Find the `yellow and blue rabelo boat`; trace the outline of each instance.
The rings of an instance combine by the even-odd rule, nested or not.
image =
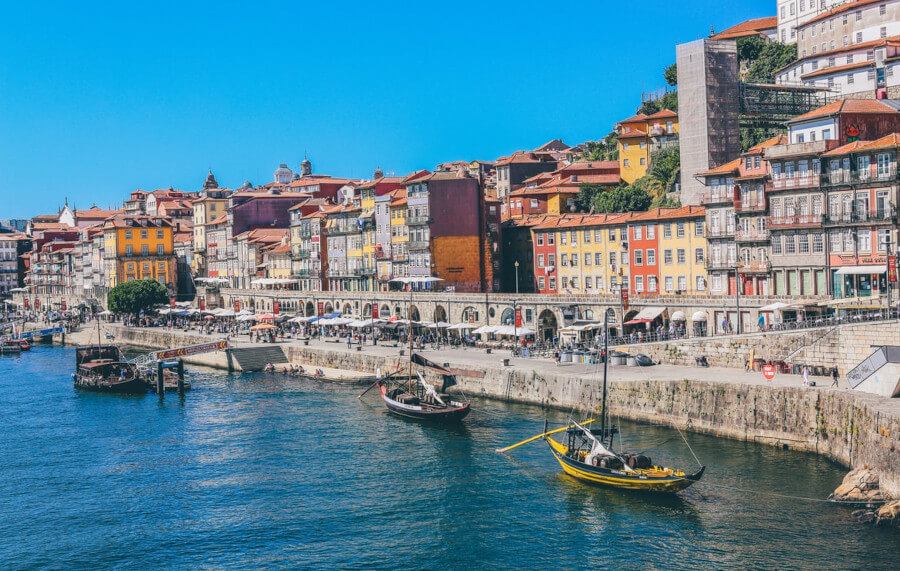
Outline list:
[[[695,482],[700,480],[705,470],[703,465],[696,473],[688,474],[681,470],[654,465],[649,457],[639,454],[617,454],[605,445],[594,432],[574,421],[565,431],[566,442],[562,443],[549,436],[544,436],[550,447],[551,451],[567,475],[587,483],[629,490],[655,492],[677,492],[690,486]],[[601,429],[600,436],[607,432]]]
[[[689,474],[681,470],[654,465],[649,457],[642,454],[616,453],[613,447],[613,439],[618,430],[611,426],[607,404],[607,395],[608,313],[604,317],[604,332],[602,400],[599,429],[586,427],[595,422],[594,418],[580,423],[571,420],[567,425],[547,432],[546,423],[543,433],[497,451],[505,452],[539,439],[546,440],[552,453],[566,474],[586,483],[628,490],[652,492],[676,492],[685,489],[702,478],[706,467],[701,465],[698,471]],[[565,433],[564,441],[558,441],[550,435]]]

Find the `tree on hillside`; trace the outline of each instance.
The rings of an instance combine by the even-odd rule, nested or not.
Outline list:
[[[134,315],[138,315],[141,311],[148,312],[155,306],[168,303],[168,294],[165,286],[156,280],[148,279],[144,280],[135,280],[122,283],[114,287],[108,294],[108,304],[109,310],[118,313],[126,313]]]
[[[741,38],[737,40],[739,65],[746,66],[747,72],[744,80],[749,83],[774,83],[776,71],[796,60],[797,56],[797,44],[786,45],[775,42],[767,43],[760,38],[754,37]]]
[[[594,211],[598,213],[618,213],[634,211],[646,211],[653,200],[644,190],[636,186],[632,185],[630,186],[621,186],[609,191],[599,193],[595,196],[594,203]]]
[[[668,85],[673,86],[677,86],[677,64],[673,63],[664,70],[664,78]]]
[[[606,161],[609,160],[618,160],[617,133],[611,132],[599,141],[589,141],[584,143],[585,149],[576,159],[577,162]]]
[[[638,110],[638,113],[642,113],[649,115],[665,109],[678,112],[678,91],[668,91],[662,98],[658,99],[645,101]]]
[[[674,192],[676,184],[680,181],[680,147],[677,145],[651,152],[650,165],[648,174],[658,181],[662,187],[663,193]]]

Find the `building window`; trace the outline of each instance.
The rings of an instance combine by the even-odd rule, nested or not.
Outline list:
[[[538,246],[543,246],[544,244],[544,234],[542,233],[538,233],[536,237]]]
[[[643,235],[642,226],[640,225],[635,225],[633,228],[632,232],[634,237],[634,240],[641,240],[643,239]]]
[[[126,230],[125,233],[125,239],[129,239],[129,240],[133,238],[133,234],[132,230]]]
[[[705,291],[705,281],[703,277],[704,276],[697,275],[695,281],[696,287],[696,291]]]
[[[164,247],[162,244],[158,244],[157,247],[157,255],[159,256],[163,256],[164,254]]]
[[[549,280],[549,290],[553,291],[556,290],[556,278],[554,277],[550,277]]]
[[[813,245],[813,253],[824,253],[824,243],[823,234],[817,233],[812,235]]]
[[[646,159],[642,157],[641,159],[640,157],[640,162],[639,160],[641,166],[645,166],[646,164]]]
[[[126,256],[130,256],[129,257],[133,255],[133,245],[129,244],[127,245],[126,246]]]
[[[148,256],[149,254],[149,246],[146,244],[145,244],[141,246],[141,252],[142,256]]]
[[[623,143],[623,151],[628,151],[629,147],[629,144],[627,143]],[[627,167],[627,163],[626,161],[626,165]]]
[[[543,268],[544,266],[544,254],[538,254],[537,259],[537,264],[539,268]]]
[[[646,262],[648,266],[656,266],[656,251],[653,249],[648,249],[646,252]]]
[[[538,286],[541,291],[545,290],[545,277],[541,276],[538,279]]]
[[[564,253],[563,252],[560,256],[560,263],[562,267],[567,267],[568,265],[568,254]]]
[[[673,251],[670,249],[665,249],[664,252],[664,265],[671,265],[673,262]]]
[[[881,27],[880,30],[879,35],[880,33],[880,38],[882,39],[887,37],[887,31],[886,27]]]
[[[586,276],[585,279],[585,289],[586,291],[592,289],[592,279],[590,276]]]
[[[685,264],[686,262],[686,250],[683,248],[678,248],[677,251],[677,263],[680,264]]]
[[[674,291],[674,278],[671,276],[666,276],[664,279],[664,285],[665,291],[670,292]]]
[[[643,264],[643,251],[641,250],[634,250],[634,264],[637,266],[642,266]]]
[[[629,167],[630,166],[630,162],[628,158],[624,159],[623,164],[625,167]]]
[[[603,262],[602,261],[602,253],[598,253],[600,252],[594,254],[594,261],[595,265],[600,266],[602,266]]]
[[[695,263],[700,264],[704,263],[704,249],[701,247],[697,247],[699,248],[695,248]]]
[[[648,276],[647,281],[647,292],[657,292],[657,280],[656,276]]]
[[[591,231],[587,229],[583,231],[583,240],[586,244],[591,242]]]
[[[651,224],[646,227],[646,236],[648,240],[654,240],[655,238],[655,225]]]
[[[676,237],[679,238],[683,238],[685,235],[685,223],[683,222],[677,222],[676,225]]]
[[[635,277],[635,291],[639,293],[643,292],[644,290],[644,281],[643,276],[639,275]]]
[[[681,275],[683,276],[678,276],[678,291],[686,291],[687,289],[687,280],[686,276]]]
[[[666,238],[671,238],[672,236],[671,228],[671,224],[666,222],[663,226],[663,237]]]

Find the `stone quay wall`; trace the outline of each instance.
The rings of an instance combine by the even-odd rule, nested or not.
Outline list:
[[[757,442],[821,454],[849,467],[869,465],[879,474],[882,491],[891,498],[900,498],[900,418],[882,397],[863,393],[690,380],[657,381],[651,380],[611,382],[609,392],[611,409],[620,417],[671,426],[733,439]],[[451,363],[461,389],[470,395],[565,409],[598,401],[599,387],[597,378],[567,374],[565,369],[547,375],[523,368],[509,367],[472,368],[456,367]],[[322,367],[371,373],[379,368],[386,373],[406,363],[402,358],[291,345],[281,345],[290,361],[309,367]],[[184,333],[105,326],[115,331],[116,341],[142,347],[164,348],[203,342],[209,339]],[[228,356],[220,352],[187,358],[185,362],[225,369],[229,368]],[[868,338],[863,330],[877,326],[867,325],[844,334],[861,351]],[[66,342],[81,343],[90,342],[90,332],[83,331],[66,336]],[[748,335],[744,346],[760,351],[763,336]],[[797,332],[798,338],[809,333]]]

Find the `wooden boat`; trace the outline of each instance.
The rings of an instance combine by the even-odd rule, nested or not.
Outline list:
[[[607,383],[608,359],[604,359],[600,429],[596,430],[587,428],[585,423],[570,422],[569,426],[552,432],[566,432],[565,443],[553,439],[546,430],[542,436],[547,442],[552,453],[566,474],[586,483],[630,490],[654,492],[675,492],[685,489],[701,479],[706,468],[702,465],[696,473],[688,474],[681,470],[654,465],[648,456],[616,452],[613,447],[613,438],[618,431],[610,425],[607,403]],[[604,334],[604,355],[608,355],[608,334]],[[606,317],[604,323],[604,332],[608,333]]]
[[[447,394],[447,390],[456,383],[455,376],[451,371],[415,353],[410,353],[410,369],[406,378],[398,378],[392,374],[376,383],[380,388],[382,399],[390,413],[414,420],[446,424],[458,422],[470,413],[470,402],[455,400]],[[412,371],[413,362],[442,376],[443,382],[439,393],[434,385],[429,384],[419,372],[413,378]]]
[[[27,339],[16,339],[20,346],[22,351],[30,351],[32,347],[32,346],[28,341]]]
[[[136,365],[126,361],[118,346],[114,345],[89,345],[76,348],[76,370],[73,374],[74,386],[79,389],[98,392],[104,392],[124,394],[143,394],[147,392],[147,385],[142,378]]]

